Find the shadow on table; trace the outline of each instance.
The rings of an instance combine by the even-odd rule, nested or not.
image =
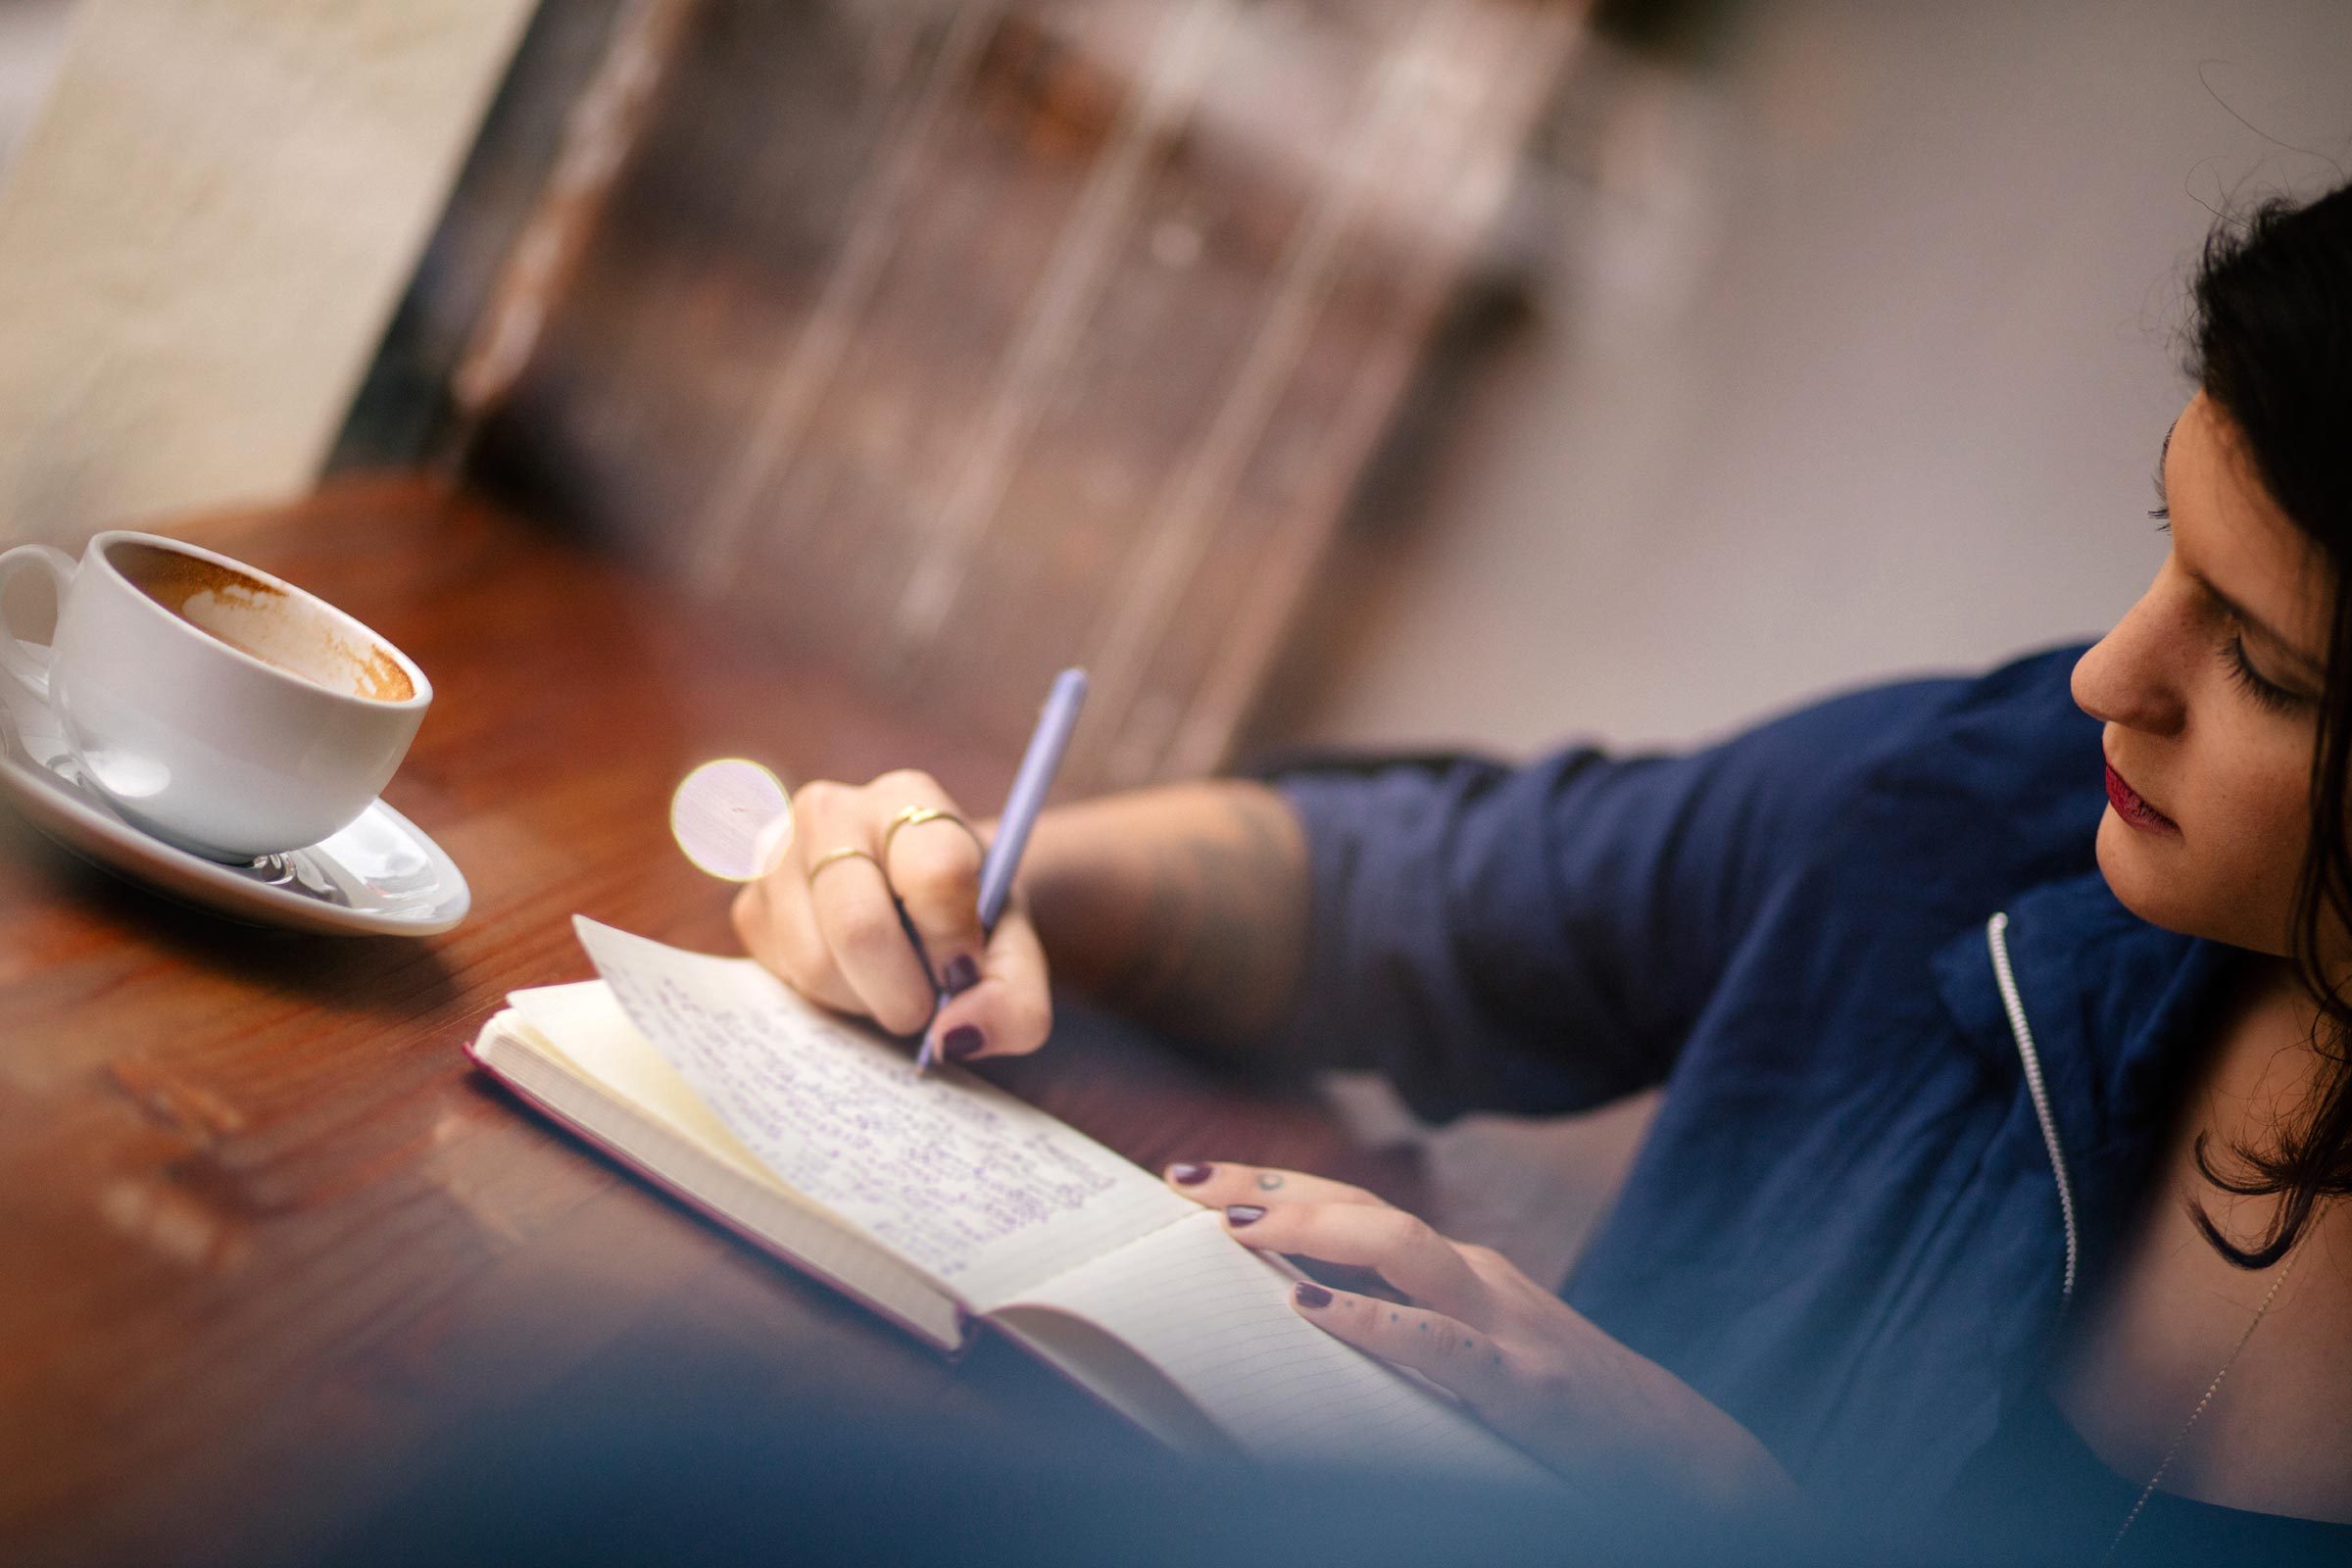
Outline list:
[[[124,874],[93,863],[0,810],[0,857],[38,873],[68,896],[98,910],[115,924],[140,933],[195,966],[255,981],[313,1000],[344,1003],[381,991],[416,1015],[438,1007],[455,999],[456,984],[447,962],[432,945],[400,935],[322,934],[257,924],[184,902]],[[397,963],[385,964],[387,951],[401,954]]]

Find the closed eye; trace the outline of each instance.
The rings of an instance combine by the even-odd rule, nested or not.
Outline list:
[[[2259,705],[2278,712],[2293,712],[2311,706],[2312,700],[2279,686],[2264,677],[2252,664],[2246,654],[2242,634],[2233,631],[2221,651],[2229,675]]]

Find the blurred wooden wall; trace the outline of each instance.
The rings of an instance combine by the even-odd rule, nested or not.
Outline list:
[[[62,34],[39,113],[13,150],[0,194],[0,546],[34,537],[76,548],[90,533],[196,510],[290,498],[309,488],[450,192],[531,10],[522,0],[79,0]],[[28,17],[10,11],[6,42],[25,47]]]
[[[1293,612],[1494,212],[1578,31],[1572,0],[1027,0],[944,4],[903,0],[633,0],[618,7],[537,210],[520,233],[453,384],[469,474],[700,588],[717,614],[747,618],[941,728],[1016,755],[1054,669],[1087,664],[1097,693],[1064,775],[1070,793],[1205,771],[1220,763],[1278,652]]]

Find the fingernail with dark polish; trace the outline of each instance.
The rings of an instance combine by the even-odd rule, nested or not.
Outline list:
[[[976,961],[970,956],[959,954],[951,958],[945,966],[942,975],[944,990],[951,996],[960,995],[978,983],[980,976]]]
[[[1332,1293],[1322,1286],[1301,1281],[1294,1286],[1294,1298],[1299,1305],[1310,1308],[1320,1308],[1330,1305],[1334,1298]]]
[[[1264,1206],[1249,1204],[1235,1204],[1227,1207],[1225,1212],[1230,1226],[1239,1228],[1253,1223],[1262,1218],[1268,1212]]]
[[[1213,1172],[1214,1167],[1210,1164],[1196,1162],[1180,1162],[1168,1166],[1167,1175],[1178,1185],[1193,1186],[1205,1182]]]
[[[985,1046],[985,1039],[981,1030],[972,1024],[961,1024],[951,1029],[941,1038],[941,1051],[951,1060],[963,1060],[979,1054]]]

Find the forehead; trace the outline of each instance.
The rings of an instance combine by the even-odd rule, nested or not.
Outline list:
[[[2188,405],[2174,427],[2165,453],[2165,488],[2172,514],[2175,547],[2184,565],[2221,594],[2289,640],[2291,651],[2316,663],[2324,653],[2333,593],[2323,553],[2271,498],[2236,428],[2201,391]]]

